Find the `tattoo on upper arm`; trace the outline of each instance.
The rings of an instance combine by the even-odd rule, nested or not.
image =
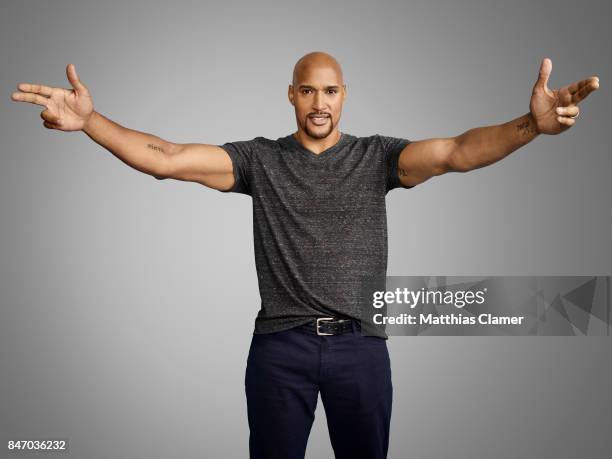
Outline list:
[[[405,169],[401,168],[398,168],[399,177],[400,176],[406,176],[408,175]]]
[[[533,126],[533,124],[530,120],[526,120],[526,121],[519,123],[516,127],[519,132],[523,135],[528,135],[534,133],[535,133],[535,126]]]
[[[147,147],[152,149],[155,150],[159,151],[164,152],[164,149],[162,147],[151,144],[147,144]]]

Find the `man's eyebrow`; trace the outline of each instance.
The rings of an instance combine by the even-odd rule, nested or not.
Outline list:
[[[301,89],[305,88],[310,89],[314,89],[314,87],[310,85],[300,85],[298,89]],[[328,86],[324,89],[339,89],[339,86],[335,85],[331,85],[329,86]]]

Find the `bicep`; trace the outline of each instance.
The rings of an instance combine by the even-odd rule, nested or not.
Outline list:
[[[401,184],[405,186],[413,186],[423,182],[434,176],[437,176],[449,172],[449,164],[450,156],[457,146],[457,141],[455,137],[449,138],[435,138],[411,142],[401,151],[398,161],[398,172]]]
[[[166,172],[165,176],[178,180],[196,182],[213,189],[224,190],[231,188],[234,183],[233,165],[229,154],[222,148],[216,145],[206,144],[193,144],[177,144],[171,154],[167,155],[166,168]]]

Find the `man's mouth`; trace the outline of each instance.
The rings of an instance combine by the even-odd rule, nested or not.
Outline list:
[[[320,126],[326,124],[327,120],[329,119],[329,115],[311,115],[309,117],[315,125]]]

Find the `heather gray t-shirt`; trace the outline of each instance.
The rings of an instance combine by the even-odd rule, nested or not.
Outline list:
[[[273,140],[262,137],[219,145],[231,156],[235,180],[233,188],[222,192],[242,193],[252,197],[254,249],[261,303],[261,308],[255,320],[254,334],[270,333],[298,326],[318,317],[349,317],[361,320],[363,333],[388,338],[384,331],[370,323],[373,314],[363,314],[363,307],[357,304],[364,282],[384,291],[387,266],[387,229],[385,195],[394,188],[402,187],[397,170],[399,153],[410,141],[406,139],[377,135],[362,138],[341,132],[340,141],[318,155],[307,149],[292,135]]]

